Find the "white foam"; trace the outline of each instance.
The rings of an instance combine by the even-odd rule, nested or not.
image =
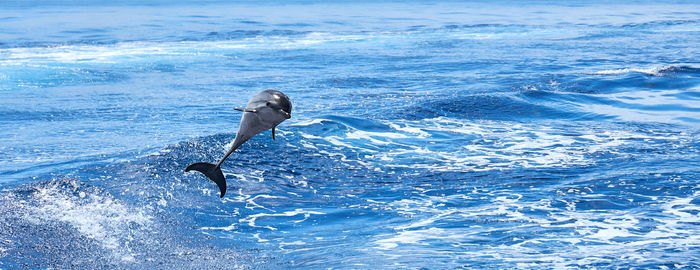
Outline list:
[[[84,63],[112,63],[138,61],[153,61],[154,57],[206,57],[223,55],[233,50],[240,50],[260,48],[290,48],[307,47],[330,42],[358,40],[368,37],[364,35],[334,35],[322,33],[311,33],[297,37],[272,36],[247,38],[238,40],[196,41],[150,42],[141,41],[131,42],[124,42],[106,45],[63,45],[48,47],[29,47],[0,49],[0,65],[23,65],[35,63],[73,63],[77,62]]]
[[[302,219],[290,221],[294,223],[299,223],[304,221],[308,219],[312,215],[325,215],[325,213],[316,211],[300,209],[296,209],[292,211],[288,211],[281,213],[263,213],[253,214],[239,220],[240,223],[247,223],[249,227],[264,228],[271,230],[277,230],[277,228],[270,226],[260,226],[256,225],[257,220],[262,218],[285,217],[293,217],[299,215],[303,215]]]
[[[0,238],[0,258],[7,256],[7,251],[11,249],[12,245],[12,241]],[[1,262],[0,265],[2,264]]]
[[[688,248],[700,245],[700,232],[697,227],[691,225],[700,222],[700,207],[691,203],[700,193],[681,198],[670,197],[654,203],[646,208],[660,208],[664,213],[650,216],[627,210],[583,210],[572,208],[553,207],[549,198],[536,201],[522,201],[522,195],[505,191],[479,192],[472,196],[465,194],[445,196],[428,196],[425,192],[415,193],[409,198],[387,202],[368,200],[366,207],[394,211],[409,218],[407,223],[394,226],[395,233],[380,235],[373,241],[374,247],[382,256],[400,256],[417,253],[436,253],[435,246],[448,246],[461,247],[450,251],[452,258],[491,259],[523,265],[530,265],[537,261],[536,267],[577,266],[581,267],[594,266],[599,263],[613,263],[617,260],[633,262],[662,262],[669,259],[661,253],[656,255],[639,252],[650,247],[683,250],[688,254]],[[490,226],[479,226],[480,221],[496,222],[509,224],[509,231],[525,233],[532,230],[564,232],[569,229],[571,233],[557,233],[533,234],[524,239],[515,236],[499,245],[485,245],[474,243],[493,239],[482,236],[503,229]],[[541,253],[542,245],[550,246],[555,242],[563,243],[560,250],[545,254]],[[469,221],[465,227],[455,226],[459,220]],[[489,198],[489,203],[476,203],[483,198]],[[586,198],[598,198],[597,194],[586,194]],[[451,205],[466,205],[463,207],[455,207]]]
[[[451,233],[447,230],[439,228],[431,228],[422,230],[402,231],[398,233],[398,234],[385,239],[382,239],[375,242],[378,245],[377,248],[382,249],[392,249],[396,248],[400,245],[411,244],[421,244],[422,241],[438,239],[447,239],[462,238],[459,236]]]
[[[666,72],[677,67],[666,64],[665,66],[657,66],[642,68],[627,68],[613,69],[598,71],[592,74],[599,75],[618,75],[632,73],[639,73],[648,75],[653,76],[663,76],[665,71]]]
[[[407,136],[403,134],[399,133],[381,132],[371,132],[356,130],[345,134],[347,139],[367,140],[374,144],[381,145],[387,145],[393,143],[386,139],[396,139],[407,138]],[[386,140],[380,140],[375,137],[384,138]]]
[[[236,224],[230,224],[232,225],[221,227],[217,227],[207,226],[199,228],[202,230],[217,230],[228,231],[232,231],[236,229],[237,228]]]
[[[322,122],[327,121],[327,120],[319,118],[315,119],[312,119],[312,120],[296,122],[292,124],[289,125],[292,126],[299,127],[304,126],[309,126],[322,123]]]
[[[329,156],[342,156],[346,162],[346,152],[358,153],[359,158],[350,161],[361,163],[370,169],[386,167],[393,168],[414,168],[438,171],[482,171],[510,168],[566,167],[593,164],[596,160],[590,156],[597,153],[619,154],[617,149],[640,140],[650,139],[681,143],[676,135],[636,130],[618,130],[606,128],[577,127],[568,125],[539,125],[497,121],[476,121],[440,117],[416,121],[393,121],[387,124],[391,129],[378,132],[360,130],[347,126],[345,130],[325,136],[311,134],[314,130],[307,130],[300,132],[304,139],[304,146],[318,153],[325,153]],[[444,139],[444,134],[450,134],[452,138]],[[440,134],[439,138],[432,134]],[[329,144],[335,147],[329,149]]]
[[[115,255],[126,261],[134,258],[126,246],[134,225],[149,229],[152,223],[152,217],[142,210],[131,208],[110,196],[80,193],[81,195],[76,198],[65,193],[57,184],[40,187],[34,195],[34,201],[38,202],[38,206],[29,207],[24,219],[37,224],[41,224],[48,221],[58,221],[67,223],[88,238],[96,240],[105,248],[113,250]],[[78,182],[73,182],[73,186],[79,186]]]
[[[400,131],[416,134],[419,134],[418,138],[425,138],[430,136],[430,133],[428,133],[419,128],[415,127],[405,126],[407,125],[401,126],[394,123],[390,123],[389,126],[393,129]]]

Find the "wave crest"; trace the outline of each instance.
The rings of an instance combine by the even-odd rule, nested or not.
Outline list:
[[[690,66],[678,65],[667,65],[663,66],[659,66],[644,68],[629,68],[613,69],[598,71],[591,74],[598,75],[619,75],[633,73],[638,73],[647,75],[652,76],[667,76],[676,73],[700,73],[700,68],[695,68]]]

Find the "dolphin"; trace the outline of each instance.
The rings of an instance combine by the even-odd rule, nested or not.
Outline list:
[[[244,109],[238,108],[233,109],[243,112],[238,131],[231,147],[222,159],[216,164],[201,162],[191,164],[185,168],[185,172],[192,170],[199,171],[216,183],[220,190],[220,198],[224,198],[227,188],[225,177],[221,170],[222,163],[237,149],[248,140],[258,134],[269,129],[272,129],[272,139],[275,140],[275,127],[285,120],[291,118],[292,105],[288,97],[280,91],[273,89],[267,89],[257,94],[249,101]]]

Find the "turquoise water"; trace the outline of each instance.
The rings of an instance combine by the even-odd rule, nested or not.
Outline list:
[[[700,5],[694,2],[640,1],[618,5],[603,1],[514,3],[502,0],[485,3],[447,1],[363,2],[276,2],[180,1],[4,1],[0,11],[0,268],[325,268],[372,269],[417,268],[699,268],[700,243]],[[234,137],[241,114],[232,108],[243,106],[254,94],[269,87],[284,91],[293,101],[292,118],[279,125],[275,142],[267,132],[252,138],[222,165],[230,186],[226,197],[219,199],[217,186],[199,174],[183,172],[188,163],[219,160]]]

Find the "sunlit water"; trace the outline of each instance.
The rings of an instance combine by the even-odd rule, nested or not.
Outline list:
[[[170,3],[166,1],[3,1],[0,10],[0,268],[293,268],[587,268],[697,268],[700,250],[700,6],[696,3],[635,2],[622,5],[584,2],[518,4],[497,1],[486,4],[453,1],[361,3],[272,2],[264,4],[221,1]],[[200,174],[182,171],[190,162],[219,160],[233,139],[241,115],[232,108],[244,105],[253,94],[268,88],[280,89],[293,99],[293,117],[279,126],[276,142],[267,131],[249,141],[223,165],[230,191],[220,200],[216,186]]]

